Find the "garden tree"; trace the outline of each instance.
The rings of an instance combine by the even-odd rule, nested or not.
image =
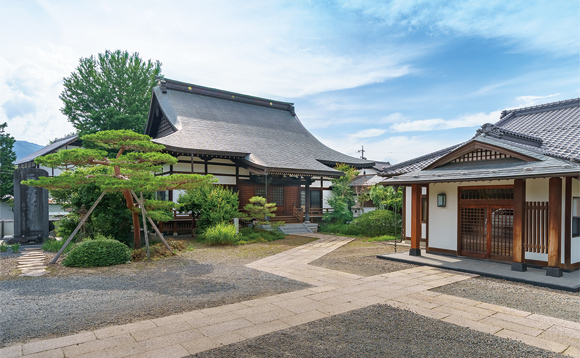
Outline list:
[[[13,163],[17,159],[13,147],[16,140],[6,132],[7,123],[0,124],[0,200],[5,201],[4,197],[8,195],[14,196],[13,179],[13,174],[15,167]]]
[[[143,62],[138,53],[130,54],[126,51],[111,51],[107,50],[104,54],[100,54],[96,57],[81,58],[75,71],[68,77],[64,79],[64,89],[59,98],[65,103],[61,111],[73,125],[80,136],[101,131],[127,129],[140,133],[144,132],[151,99],[152,88],[155,84],[155,77],[160,75],[162,64],[158,61],[153,62],[149,60]]]
[[[364,215],[364,204],[368,201],[370,200],[369,187],[367,186],[361,185],[359,186],[354,186],[353,188],[354,192],[356,195],[356,201],[362,212]]]
[[[359,173],[356,169],[345,164],[339,164],[334,168],[341,171],[345,174],[340,177],[331,180],[332,183],[331,188],[331,196],[328,200],[328,203],[334,210],[324,215],[324,220],[328,222],[337,222],[344,223],[353,219],[353,216],[350,208],[354,203],[354,190],[350,184],[352,181]]]
[[[267,203],[266,199],[260,196],[255,196],[249,199],[249,203],[244,206],[243,210],[246,212],[243,217],[247,219],[255,219],[267,221],[268,219],[276,216],[277,215],[273,212],[277,210],[275,203]]]
[[[390,209],[398,213],[402,208],[402,188],[398,188],[396,191],[392,186],[385,187],[381,185],[375,185],[370,188],[369,194],[370,198],[374,204],[377,209]]]
[[[238,209],[239,205],[238,194],[231,189],[218,185],[207,183],[187,192],[179,197],[178,201],[181,211],[191,211],[193,215],[197,217],[197,228],[201,231],[218,223],[228,221],[239,215]]]
[[[34,159],[36,163],[42,165],[54,168],[64,168],[68,167],[83,168],[99,166],[107,167],[104,173],[98,173],[88,174],[82,170],[68,171],[56,177],[41,177],[37,180],[22,181],[25,184],[55,190],[74,190],[84,185],[93,184],[99,187],[102,191],[122,193],[127,207],[131,211],[134,231],[134,248],[140,248],[140,234],[139,213],[133,199],[131,192],[150,192],[178,189],[193,189],[200,185],[214,180],[212,176],[204,176],[196,174],[179,174],[167,176],[155,176],[154,172],[159,171],[161,164],[174,164],[178,161],[169,154],[160,153],[164,146],[152,143],[150,136],[138,134],[129,130],[118,130],[116,131],[105,131],[83,136],[81,140],[107,150],[117,150],[116,156],[109,158],[105,150],[80,148],[61,151]],[[158,206],[163,204],[157,202],[152,204]]]

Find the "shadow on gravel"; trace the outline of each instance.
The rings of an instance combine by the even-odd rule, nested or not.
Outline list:
[[[550,352],[514,341],[479,332],[384,305],[376,305],[266,335],[193,355],[189,357],[269,357],[326,357],[330,358],[343,357],[501,357],[562,357],[562,355]]]
[[[6,346],[13,342],[72,334],[79,331],[155,318],[192,310],[222,305],[307,288],[309,285],[249,268],[239,264],[189,264],[181,262],[161,269],[147,268],[134,271],[123,271],[114,275],[108,274],[93,274],[56,277],[45,276],[32,279],[20,279],[0,281],[0,301],[2,305],[0,312],[0,346]]]

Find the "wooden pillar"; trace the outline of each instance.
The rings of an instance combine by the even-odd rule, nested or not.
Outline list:
[[[562,271],[560,267],[561,259],[561,249],[562,215],[562,178],[549,178],[549,198],[548,247],[548,261],[547,276],[560,277],[562,276]]]
[[[565,180],[565,197],[564,226],[564,257],[565,269],[570,270],[571,268],[571,248],[572,226],[572,177],[567,177]]]
[[[518,271],[522,272],[528,270],[525,261],[525,239],[524,235],[526,195],[526,182],[522,179],[516,179],[514,182],[514,200],[513,223],[513,260],[511,269],[514,271]]]
[[[169,190],[168,193],[168,197],[169,201],[173,201],[173,190]],[[173,173],[173,165],[170,165],[170,175],[174,174]]]
[[[413,184],[411,187],[412,194],[411,192],[411,245],[410,256],[421,256],[420,242],[422,234],[421,206],[422,193],[422,189],[421,185],[417,184]]]
[[[310,180],[307,180],[306,184],[305,185],[305,222],[310,222]]]

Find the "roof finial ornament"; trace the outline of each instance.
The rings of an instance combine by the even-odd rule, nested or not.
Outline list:
[[[162,92],[163,93],[167,93],[166,80],[164,78],[160,77],[158,82],[158,86],[159,86]]]
[[[481,128],[476,131],[476,136],[484,135],[501,139],[502,135],[498,127],[491,123],[484,123]]]

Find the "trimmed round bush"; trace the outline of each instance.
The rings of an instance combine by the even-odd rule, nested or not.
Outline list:
[[[124,244],[116,240],[110,239],[102,239],[98,240],[88,240],[75,244],[63,261],[63,266],[78,267],[92,267],[107,266],[123,264],[131,260],[131,250]]]

